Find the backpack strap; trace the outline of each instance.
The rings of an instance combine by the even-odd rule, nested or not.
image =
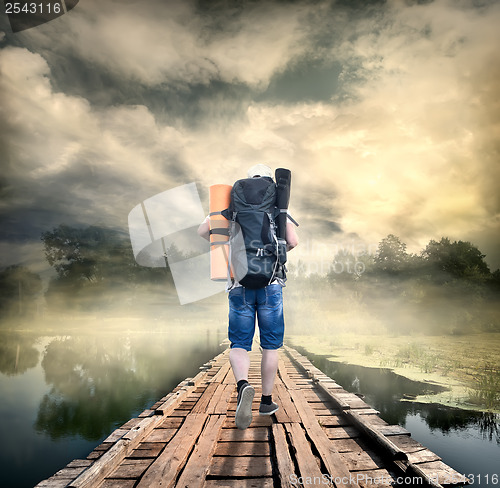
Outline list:
[[[209,235],[211,235],[215,234],[220,235],[229,236],[229,232],[228,228],[221,227],[219,228],[214,228],[209,231]]]
[[[227,254],[226,256],[226,249],[224,246],[223,249],[224,256],[227,261],[227,280],[226,291],[229,291],[234,283],[232,279],[231,278],[231,247],[229,244]]]

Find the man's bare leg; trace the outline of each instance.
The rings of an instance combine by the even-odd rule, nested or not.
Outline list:
[[[268,396],[272,394],[273,389],[276,375],[278,367],[278,350],[263,349],[262,352],[261,366],[262,388],[262,395]]]
[[[247,351],[243,348],[233,347],[230,351],[229,356],[230,362],[236,382],[243,380],[248,380],[248,375],[250,364],[250,359]]]

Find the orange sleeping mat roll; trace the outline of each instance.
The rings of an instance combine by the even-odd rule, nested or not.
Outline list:
[[[233,186],[221,184],[209,186],[210,233],[210,264],[211,280],[218,281],[227,281],[228,271],[229,237],[228,235],[229,221],[219,213],[228,207],[230,202],[230,193]]]

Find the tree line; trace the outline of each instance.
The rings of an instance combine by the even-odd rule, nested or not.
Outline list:
[[[350,252],[337,252],[327,276],[330,292],[341,300],[348,298],[373,316],[379,317],[389,330],[402,333],[425,331],[429,333],[441,333],[464,334],[474,332],[500,332],[499,312],[500,270],[491,272],[485,260],[485,255],[472,243],[459,240],[453,241],[445,237],[438,240],[431,240],[420,253],[408,253],[406,244],[397,236],[391,234],[380,241],[376,253],[355,255]]]
[[[96,226],[83,228],[61,225],[41,235],[45,256],[55,273],[45,290],[44,296],[47,306],[82,309],[98,309],[113,299],[112,291],[128,291],[131,296],[138,295],[147,287],[162,287],[162,292],[176,295],[167,260],[164,267],[150,268],[139,266],[134,258],[128,234],[119,230]],[[491,294],[497,296],[500,289],[500,270],[491,272],[480,249],[468,242],[454,241],[444,237],[439,241],[432,240],[419,254],[408,253],[406,244],[392,234],[381,240],[375,254],[355,255],[348,251],[340,251],[333,258],[330,268],[326,276],[315,276],[313,280],[322,282],[326,280],[332,287],[355,289],[361,294],[373,285],[383,283],[386,293],[390,286],[399,287],[398,293],[422,294],[422,290],[415,290],[415,283],[455,289],[461,286],[461,291],[472,296]],[[34,314],[42,292],[42,281],[40,276],[23,266],[9,266],[0,272],[0,316],[28,316]],[[305,277],[295,272],[294,281],[311,281],[311,277]],[[168,252],[182,257],[182,253],[172,245]]]
[[[403,280],[410,278],[420,278],[436,284],[445,284],[460,280],[476,284],[490,285],[494,287],[500,284],[500,269],[491,272],[485,260],[485,256],[476,246],[469,242],[459,241],[452,241],[444,236],[440,241],[431,240],[420,253],[408,253],[406,244],[397,236],[390,234],[380,242],[375,254],[364,253],[356,256],[351,251],[339,251],[335,256],[327,278],[332,283],[350,281],[358,281],[364,278],[368,279],[375,277]]]
[[[42,294],[46,304],[50,308],[76,309],[87,310],[98,309],[112,300],[111,292],[128,290],[132,296],[142,287],[161,286],[168,292],[172,292],[173,285],[167,261],[166,267],[146,268],[138,265],[135,260],[129,238],[127,233],[116,229],[94,226],[84,228],[61,225],[41,234],[45,258],[55,273],[44,290],[40,276],[22,265],[9,266],[0,272],[0,317],[33,317]]]

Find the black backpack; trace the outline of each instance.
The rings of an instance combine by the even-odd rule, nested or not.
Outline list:
[[[230,221],[229,229],[230,243],[230,258],[231,268],[234,278],[244,287],[255,289],[265,287],[275,279],[285,280],[286,241],[277,238],[277,230],[276,219],[280,212],[277,206],[277,196],[276,185],[271,177],[256,177],[237,180],[231,191],[230,206],[221,213]]]

